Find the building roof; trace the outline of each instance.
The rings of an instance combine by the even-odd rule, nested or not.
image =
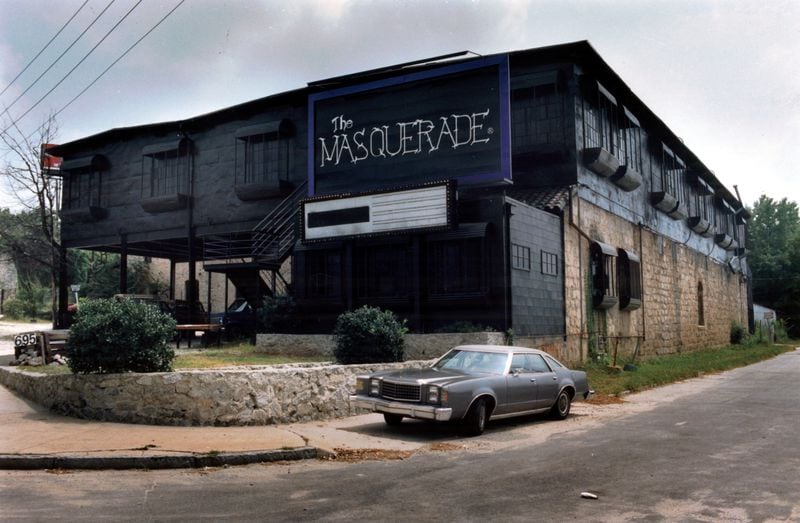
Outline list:
[[[507,196],[540,209],[557,214],[563,210],[569,200],[569,186],[553,186],[555,187],[531,188],[525,188],[511,187],[506,190]]]
[[[303,104],[308,95],[325,90],[438,67],[444,62],[451,63],[464,62],[484,58],[468,51],[464,51],[370,70],[307,83],[307,87],[268,96],[187,119],[112,129],[48,149],[51,154],[66,156],[85,152],[85,148],[144,132],[169,133],[191,132],[192,128],[212,125],[216,122],[246,115],[262,107],[268,107],[276,103],[288,103]],[[727,189],[717,177],[649,107],[637,97],[616,72],[606,62],[586,40],[497,54],[489,56],[508,55],[512,69],[514,65],[546,63],[576,63],[585,74],[591,75],[612,91],[620,102],[634,112],[645,128],[679,155],[689,168],[703,172],[703,176],[716,192],[746,216],[748,216],[737,196]]]

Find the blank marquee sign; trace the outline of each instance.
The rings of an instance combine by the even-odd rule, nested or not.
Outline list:
[[[453,214],[455,191],[455,184],[451,182],[440,182],[404,189],[349,195],[341,195],[311,199],[302,201],[302,242],[326,241],[336,239],[393,234],[409,231],[448,229],[454,225]]]

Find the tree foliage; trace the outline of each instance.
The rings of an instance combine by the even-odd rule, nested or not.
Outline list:
[[[779,202],[762,194],[750,211],[752,217],[749,225],[748,246],[748,262],[753,278],[753,294],[754,302],[776,309],[781,317],[786,320],[789,332],[795,336],[800,335],[800,212],[796,203],[783,198]]]

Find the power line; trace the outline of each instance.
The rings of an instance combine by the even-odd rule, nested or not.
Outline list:
[[[36,85],[41,78],[55,66],[58,61],[72,48],[112,5],[117,0],[111,0],[110,2],[79,35],[34,81],[4,109],[2,114],[4,115],[8,113],[11,107],[15,105],[18,100],[22,98],[30,89]]]
[[[180,0],[176,5],[145,33],[129,47],[102,72],[65,105],[52,115],[54,118],[65,110],[81,96],[87,91],[98,81],[115,65],[120,61],[143,40],[165,21],[165,20],[185,2],[185,0]],[[35,133],[45,129],[46,123],[28,135],[26,139],[29,140]],[[10,127],[16,125],[15,121]]]
[[[178,4],[177,4],[150,29],[128,48],[99,75],[82,90],[66,104],[53,115],[55,117],[65,110],[98,81],[115,65],[123,58],[145,38],[151,33],[186,1],[184,0],[180,0]]]
[[[0,132],[0,133],[4,133],[28,114],[35,108],[60,85],[89,57],[122,22],[141,4],[143,0],[138,0],[136,4],[129,10],[125,14],[95,45],[78,63],[57,82],[54,86],[26,111],[15,119],[13,123]]]
[[[79,13],[88,2],[90,0],[84,0],[84,2],[45,45],[12,80],[0,93],[1,97],[16,81],[50,45]]]

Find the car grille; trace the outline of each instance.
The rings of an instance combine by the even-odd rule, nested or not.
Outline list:
[[[403,384],[384,381],[382,382],[381,397],[400,401],[417,402],[421,401],[421,387],[418,385]]]

